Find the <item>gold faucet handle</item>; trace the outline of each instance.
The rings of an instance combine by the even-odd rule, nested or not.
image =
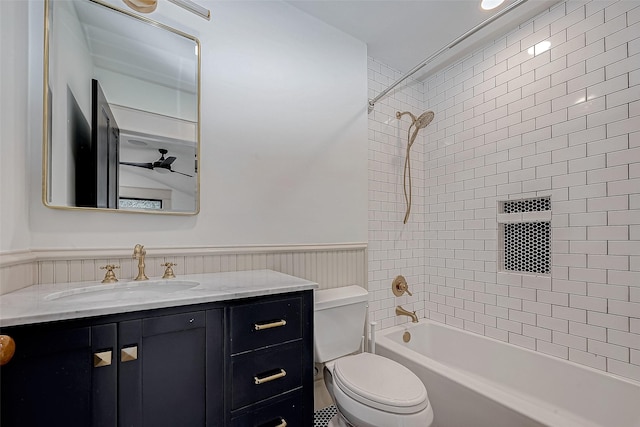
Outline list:
[[[405,292],[410,296],[412,296],[412,294],[408,289],[408,285],[405,278],[401,275],[399,275],[393,280],[392,285],[392,290],[395,296],[402,296]]]
[[[176,277],[173,271],[172,267],[177,265],[176,263],[168,262],[165,263],[160,265],[166,267],[164,273],[162,277],[164,279],[174,278]]]
[[[105,276],[101,283],[113,283],[118,282],[118,279],[117,279],[113,270],[119,268],[120,268],[120,266],[112,264],[107,264],[109,265],[101,266],[100,269],[102,270],[106,270]]]

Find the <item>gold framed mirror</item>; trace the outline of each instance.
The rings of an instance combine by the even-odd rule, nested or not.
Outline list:
[[[193,215],[199,212],[200,162],[200,43],[197,38],[157,22],[97,0],[45,0],[44,44],[43,203],[48,207],[66,209],[86,209],[104,211]]]

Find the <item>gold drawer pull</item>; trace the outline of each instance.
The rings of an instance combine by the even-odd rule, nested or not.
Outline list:
[[[286,376],[286,372],[284,369],[280,369],[280,372],[263,378],[254,377],[255,384],[258,385],[272,381]]]
[[[132,346],[130,347],[126,347],[121,349],[121,363],[137,360],[138,356],[138,347],[136,346]]]
[[[108,351],[94,353],[94,367],[102,367],[111,365],[112,359],[112,351],[110,350]]]
[[[268,329],[276,327],[286,326],[286,321],[284,320],[280,320],[278,321],[277,321],[265,324],[254,324],[254,328],[256,331]]]
[[[280,423],[276,425],[272,426],[275,427],[287,427],[288,424],[284,418],[280,417]],[[261,424],[261,427],[263,426],[272,425],[272,421],[269,422],[264,424]]]

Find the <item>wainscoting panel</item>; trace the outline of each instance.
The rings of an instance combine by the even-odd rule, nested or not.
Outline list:
[[[170,261],[177,264],[173,269],[178,277],[189,274],[269,269],[317,282],[321,289],[357,284],[367,287],[367,244],[350,244],[289,246],[266,246],[211,248],[146,248],[145,270],[149,278],[160,278],[165,268],[160,265]],[[0,254],[0,295],[34,284],[54,283],[62,285],[80,281],[93,282],[104,278],[104,271],[99,268],[108,264],[117,264],[116,276],[123,281],[132,280],[137,274],[137,261],[131,257],[129,249],[93,250],[62,250],[53,251],[35,250],[18,254]]]

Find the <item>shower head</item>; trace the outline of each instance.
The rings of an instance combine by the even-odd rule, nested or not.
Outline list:
[[[417,129],[422,129],[426,127],[426,126],[430,124],[434,117],[434,112],[432,111],[427,111],[422,114],[415,120],[414,119],[414,124]]]
[[[396,112],[396,118],[400,119],[404,115],[409,115],[412,119],[412,126],[416,126],[416,130],[425,128],[433,120],[434,116],[434,111],[427,111],[422,114],[418,117],[414,116],[411,112],[405,111],[407,112]]]

